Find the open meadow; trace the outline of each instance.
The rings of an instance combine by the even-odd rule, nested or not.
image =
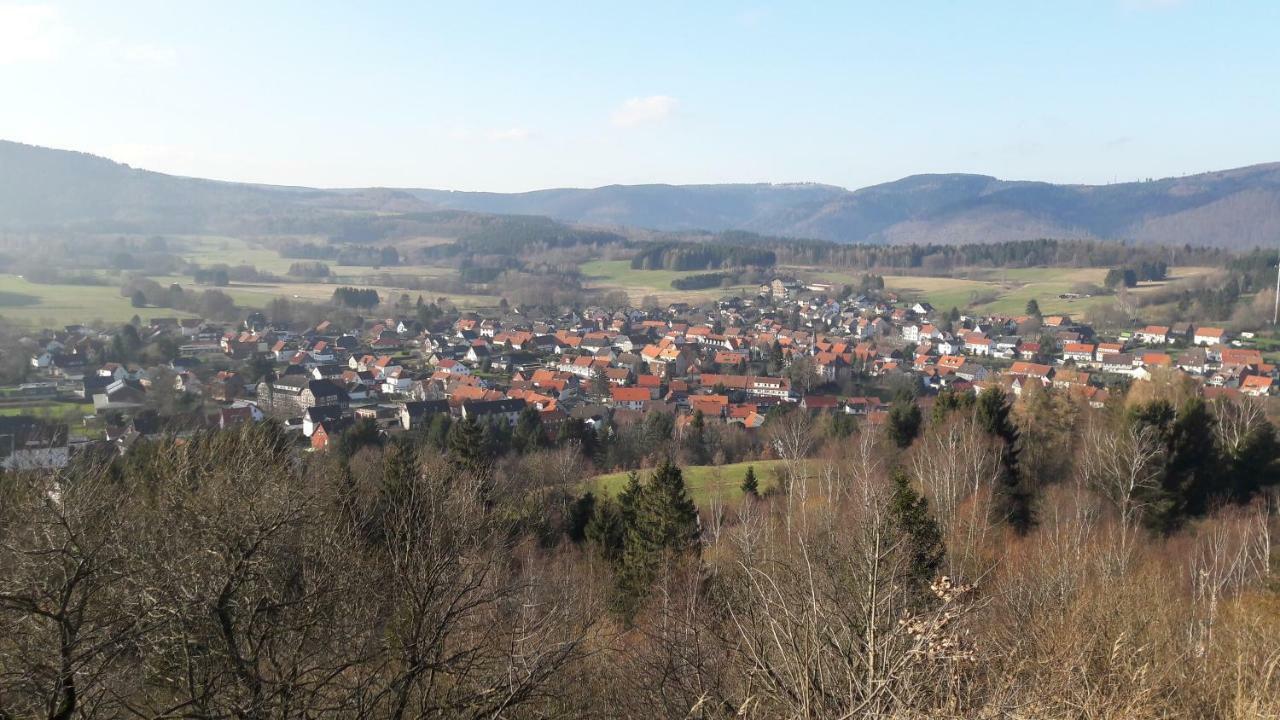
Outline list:
[[[682,468],[683,478],[692,499],[700,506],[705,506],[718,496],[725,503],[740,500],[743,494],[741,486],[748,467],[753,467],[762,493],[774,486],[774,473],[783,461],[779,460],[762,460],[715,466],[686,466]],[[614,497],[626,487],[628,472],[618,472],[596,476],[589,481],[589,489],[603,497]],[[638,471],[643,482],[652,470]]]

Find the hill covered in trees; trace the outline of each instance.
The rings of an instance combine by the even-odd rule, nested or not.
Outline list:
[[[432,234],[455,238],[493,223],[491,216],[541,216],[563,223],[640,228],[669,232],[744,230],[769,235],[872,244],[913,243],[954,244],[1013,241],[1042,238],[1125,240],[1139,243],[1244,248],[1270,244],[1280,237],[1280,164],[1267,164],[1182,177],[1102,186],[1063,185],[962,174],[918,175],[853,191],[820,184],[619,185],[590,189],[559,189],[510,194],[379,188],[328,190],[253,185],[178,177],[136,169],[95,156],[0,141],[0,229],[22,230],[58,228],[100,232],[309,234],[359,242]],[[496,242],[509,245],[525,232],[545,236],[546,230],[521,221],[526,227]]]
[[[1280,164],[1274,163],[1176,178],[1098,186],[1005,180],[981,175],[957,174],[918,175],[853,191],[822,185],[607,186],[603,188],[550,190],[511,195],[413,190],[414,195],[435,205],[477,211],[541,214],[565,221],[616,224],[674,231],[700,229],[715,231],[734,229],[847,243],[965,243],[1024,240],[1044,237],[1125,240],[1143,243],[1207,245],[1240,249],[1274,242],[1280,234]]]

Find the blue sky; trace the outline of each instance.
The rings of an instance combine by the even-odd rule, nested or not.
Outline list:
[[[1097,183],[1166,176],[1280,160],[1280,1],[1157,0],[970,2],[615,3],[367,2],[97,2],[0,0],[0,138],[84,150],[155,170],[224,179],[321,186],[411,186],[509,191],[549,187],[651,182],[825,182],[853,188],[921,172],[977,172],[1012,178]]]

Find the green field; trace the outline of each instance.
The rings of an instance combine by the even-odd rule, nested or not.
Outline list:
[[[638,303],[644,296],[656,296],[661,302],[684,301],[695,302],[735,294],[754,293],[756,286],[745,286],[718,287],[699,290],[678,290],[672,287],[671,282],[676,279],[705,273],[709,271],[636,270],[631,268],[629,260],[598,260],[581,264],[580,269],[586,278],[588,286],[603,289],[618,289],[626,291],[633,302]]]
[[[145,320],[155,317],[188,317],[183,313],[165,308],[133,308],[129,298],[121,297],[118,285],[91,286],[81,285],[36,284],[14,275],[0,275],[0,317],[21,323],[52,327],[75,323],[88,323],[99,320],[109,323],[126,322],[136,314]],[[16,295],[24,296],[20,304],[4,304],[2,299]]]
[[[897,292],[905,299],[926,301],[938,308],[977,308],[994,314],[1021,315],[1030,299],[1037,299],[1043,313],[1083,314],[1091,307],[1114,302],[1112,295],[1102,295],[1066,300],[1058,295],[1072,292],[1084,284],[1101,285],[1107,271],[1103,268],[1020,268],[1016,269],[971,269],[957,272],[954,276],[884,275],[886,287]],[[592,288],[625,290],[635,302],[650,294],[665,302],[679,300],[702,301],[730,294],[754,294],[755,286],[738,286],[681,292],[671,287],[673,280],[706,271],[635,270],[627,260],[598,260],[581,264],[580,268]],[[864,270],[833,270],[803,266],[783,266],[778,273],[794,275],[802,280],[819,281],[840,285],[857,283]],[[1210,272],[1212,268],[1181,267],[1171,269],[1170,281],[1141,284],[1131,292],[1141,294],[1176,280]]]
[[[765,460],[715,466],[690,466],[682,468],[683,477],[692,498],[698,505],[705,505],[718,495],[725,501],[735,501],[742,498],[741,483],[749,466],[753,466],[762,492],[772,485],[774,468],[782,463],[778,460]],[[626,485],[628,476],[627,471],[597,476],[590,481],[590,490],[601,495],[611,497],[620,492]],[[644,470],[639,473],[643,482],[651,470]]]
[[[884,275],[886,287],[897,292],[905,299],[925,301],[942,310],[953,307],[978,309],[994,314],[1017,315],[1023,313],[1029,300],[1036,299],[1043,313],[1083,314],[1092,307],[1114,302],[1114,296],[1103,295],[1074,299],[1058,298],[1060,294],[1070,293],[1083,284],[1101,285],[1107,272],[1107,268],[1039,268],[973,269],[958,272],[952,277]],[[855,284],[863,273],[855,270],[833,271],[802,267],[791,267],[784,270],[803,278],[811,278],[838,284]],[[1144,282],[1130,292],[1140,295],[1155,290],[1171,282],[1212,272],[1214,268],[1196,267],[1176,267],[1170,269],[1170,278],[1162,282]],[[993,300],[974,304],[988,296],[994,296]]]
[[[79,424],[84,416],[94,414],[95,410],[92,402],[70,402],[47,401],[28,404],[10,404],[0,405],[0,416],[8,417],[22,415],[27,415],[50,420],[57,420],[74,424]]]

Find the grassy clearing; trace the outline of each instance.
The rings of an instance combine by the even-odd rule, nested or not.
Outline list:
[[[766,460],[714,466],[690,466],[682,468],[683,477],[692,499],[700,506],[708,505],[717,495],[725,502],[738,501],[742,496],[741,484],[749,466],[753,466],[762,492],[772,486],[774,470],[783,461],[775,460]],[[623,490],[627,482],[628,472],[622,472],[597,476],[589,482],[589,489],[600,496],[613,497]],[[645,480],[650,470],[640,471],[641,480]]]
[[[108,323],[126,322],[136,314],[145,320],[155,317],[185,317],[189,315],[166,308],[133,308],[129,298],[121,297],[118,285],[93,286],[32,283],[16,275],[0,275],[0,294],[14,294],[24,296],[23,305],[0,306],[0,317],[21,323],[52,327],[75,323],[85,323],[101,320]]]
[[[47,420],[65,422],[74,425],[80,424],[85,416],[94,415],[95,410],[92,402],[73,402],[46,401],[27,404],[6,404],[0,407],[0,416],[9,417],[22,415],[35,417]]]
[[[629,260],[600,260],[583,263],[580,267],[589,287],[604,289],[619,289],[627,292],[632,301],[637,303],[646,296],[656,296],[660,302],[698,302],[734,294],[740,295],[748,293],[754,294],[755,285],[743,285],[710,288],[701,290],[677,290],[670,285],[673,280],[712,271],[635,270],[631,268]]]
[[[1029,300],[1036,299],[1043,313],[1083,314],[1092,307],[1113,302],[1113,296],[1105,295],[1073,299],[1059,298],[1063,294],[1070,293],[1087,284],[1101,285],[1107,272],[1107,268],[1064,268],[1038,267],[1012,269],[980,268],[957,271],[954,277],[884,276],[886,287],[897,292],[905,298],[924,300],[939,308],[978,308],[986,312],[1011,315],[1022,314]],[[862,273],[854,270],[836,271],[797,267],[786,269],[803,277],[810,277],[837,284],[855,284]],[[1214,268],[1186,266],[1171,268],[1169,280],[1159,282],[1145,282],[1130,291],[1138,295],[1154,291],[1172,282],[1213,272]],[[975,303],[992,297],[990,301]]]

